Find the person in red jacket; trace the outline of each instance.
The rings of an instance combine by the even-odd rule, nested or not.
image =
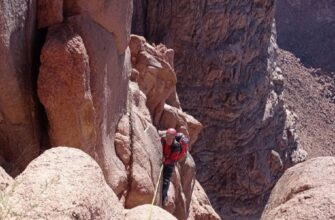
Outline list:
[[[163,162],[164,166],[163,171],[163,185],[162,194],[163,204],[165,204],[166,203],[167,195],[170,183],[170,179],[173,173],[174,167],[176,163],[177,162],[184,158],[187,153],[189,142],[188,138],[183,134],[181,133],[177,133],[175,129],[174,128],[170,128],[165,131],[161,138],[161,142],[163,147],[163,155],[164,157]]]

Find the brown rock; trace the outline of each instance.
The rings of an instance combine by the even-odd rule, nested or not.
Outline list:
[[[189,220],[219,220],[221,219],[212,207],[208,198],[205,192],[201,186],[198,181],[196,181],[192,195],[191,208],[190,215],[188,219]]]
[[[95,130],[97,135],[96,146],[96,153],[92,155],[103,169],[107,182],[114,190],[118,189],[120,185],[125,184],[127,177],[127,172],[122,162],[117,156],[115,149],[114,142],[117,124],[121,117],[126,112],[126,108],[128,84],[128,77],[130,74],[130,54],[128,49],[121,55],[118,54],[114,35],[99,25],[86,15],[78,15],[68,19],[69,24],[77,31],[83,40],[89,57],[90,67],[90,84],[93,101],[93,105],[95,109],[96,126]]]
[[[176,82],[176,76],[169,62],[169,59],[165,52],[166,48],[162,49],[161,46],[154,47],[146,43],[145,39],[138,36],[132,36],[131,39],[130,46],[132,57],[132,65],[139,73],[138,80],[138,84],[141,90],[143,91],[147,98],[147,105],[152,116],[153,120],[153,124],[157,126],[163,110],[165,102],[170,96],[175,88]]]
[[[38,82],[38,91],[39,97],[46,110],[49,123],[49,133],[52,145],[57,146],[62,145],[80,148],[91,155],[94,155],[96,143],[95,116],[95,110],[93,104],[90,86],[90,75],[89,60],[82,38],[68,25],[58,25],[60,26],[50,28],[47,39],[42,51],[40,72]]]
[[[88,0],[66,0],[65,3],[65,14],[68,16],[79,14],[88,14],[97,24],[101,25],[104,29],[113,34],[118,52],[118,54],[123,54],[128,46],[129,41],[130,37],[131,21],[132,17],[132,0],[125,0],[121,1],[117,0],[94,0],[96,1]]]
[[[10,1],[1,1],[0,5],[0,93],[0,153],[4,163],[0,164],[3,167],[12,175],[16,175],[23,170],[28,163],[38,154],[40,150],[39,141],[40,137],[37,110],[35,101],[36,99],[36,94],[33,89],[33,81],[35,74],[32,70],[32,60],[35,25],[36,1],[30,1],[12,0]]]
[[[335,57],[335,45],[333,41],[335,34],[335,12],[335,3],[331,0],[314,1],[310,0],[305,1],[297,0],[281,0],[276,2],[276,19],[278,34],[278,43],[280,47],[295,54],[295,56],[299,57],[304,65],[308,67],[321,68],[330,72],[335,72],[335,65],[334,61]]]
[[[58,147],[47,151],[28,165],[25,171],[16,178],[14,183],[6,189],[5,195],[8,200],[7,206],[8,214],[5,218],[19,216],[23,219],[74,219],[124,219],[123,209],[113,191],[106,183],[99,165],[90,157],[78,149],[62,147]]]
[[[201,138],[192,148],[192,154],[196,162],[198,171],[197,175],[199,182],[203,185],[219,214],[227,218],[259,218],[266,200],[263,195],[269,192],[283,171],[294,163],[291,156],[297,150],[297,141],[293,122],[289,120],[289,113],[285,110],[280,78],[275,76],[277,47],[273,22],[275,5],[273,0],[255,1],[191,1],[184,0],[176,1],[169,1],[150,0],[141,6],[146,8],[135,8],[145,12],[144,17],[134,20],[133,26],[141,26],[140,22],[144,21],[144,31],[148,41],[156,43],[163,43],[175,50],[174,66],[178,77],[177,89],[183,110],[198,119],[204,126]],[[272,150],[278,153],[277,156],[271,157]],[[271,162],[267,159],[272,158],[277,161]]]
[[[335,215],[335,157],[320,157],[308,160],[287,170],[282,177],[281,177],[272,191],[267,205],[262,215],[262,220],[293,219],[299,220],[308,219],[333,219]]]
[[[132,162],[130,170],[130,187],[126,202],[126,208],[132,208],[142,204],[151,203],[154,194],[154,190],[157,182],[161,166],[162,150],[159,136],[157,130],[152,124],[149,111],[146,106],[146,97],[139,89],[136,83],[131,82],[130,85],[131,102],[130,111],[130,121],[132,133],[131,139],[132,141]],[[160,203],[160,193],[158,193],[156,202]]]
[[[5,170],[1,167],[0,168],[0,193],[5,190],[8,186],[8,185],[12,184],[13,180],[13,178],[8,175]]]
[[[137,207],[126,211],[126,215],[125,215],[127,220],[141,220],[149,218],[149,215],[152,208],[152,213],[151,218],[153,220],[176,220],[176,218],[164,210],[156,206],[146,205],[142,205],[141,206],[137,206]]]
[[[63,0],[37,0],[37,13],[38,28],[42,28],[52,26],[61,23],[63,20]]]

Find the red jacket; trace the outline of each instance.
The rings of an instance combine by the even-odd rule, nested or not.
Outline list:
[[[185,136],[181,134],[177,134],[176,138],[170,146],[166,144],[166,138],[164,135],[161,139],[161,142],[163,147],[164,165],[173,164],[178,161],[182,159],[183,159],[186,154],[188,149],[189,141]]]

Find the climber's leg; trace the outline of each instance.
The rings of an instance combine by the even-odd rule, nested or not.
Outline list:
[[[169,189],[170,181],[171,178],[173,173],[174,165],[164,165],[163,172],[163,187],[162,194],[163,204],[164,202],[167,197],[168,189]]]

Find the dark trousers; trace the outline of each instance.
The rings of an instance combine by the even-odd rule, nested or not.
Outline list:
[[[171,165],[164,165],[163,172],[163,183],[162,198],[164,202],[165,198],[167,198],[168,191],[170,183],[170,180],[172,176],[174,168],[174,164]]]

